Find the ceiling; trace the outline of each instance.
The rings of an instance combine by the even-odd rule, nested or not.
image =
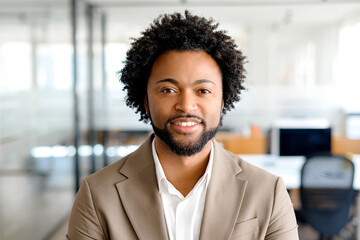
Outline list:
[[[213,18],[221,23],[221,27],[229,30],[230,34],[242,34],[246,28],[256,26],[279,27],[283,26],[302,27],[312,27],[338,23],[352,16],[360,15],[360,0],[230,0],[226,1],[214,0],[111,0],[77,0],[82,5],[91,4],[97,8],[98,12],[105,12],[107,17],[107,30],[109,39],[118,40],[129,39],[130,36],[136,36],[155,18],[161,13],[183,12],[186,8],[195,14]],[[0,0],[0,32],[11,32],[15,34],[17,27],[25,27],[30,24],[40,26],[43,31],[47,31],[58,36],[69,35],[69,10],[70,0]],[[99,15],[95,15],[95,24],[100,23]]]
[[[180,0],[142,1],[140,5],[133,1],[132,2],[119,0],[115,1],[97,0],[91,0],[93,4],[101,6],[108,16],[108,31],[117,39],[127,39],[131,36],[137,36],[139,32],[149,25],[159,14],[170,13],[177,11],[183,12],[185,9],[189,9],[192,13],[213,18],[221,23],[220,27],[228,30],[231,35],[242,35],[247,28],[255,26],[276,27],[286,26],[297,27],[313,27],[339,23],[352,15],[360,15],[360,0],[354,1],[345,1],[295,0],[280,1],[274,0],[254,0],[250,1],[242,0],[231,1],[191,0],[186,0],[184,4]]]
[[[195,4],[188,4],[175,6],[155,7],[148,6],[144,7],[129,6],[125,7],[105,7],[104,9],[108,14],[109,30],[122,29],[127,33],[138,34],[138,31],[149,25],[150,22],[160,14],[188,9],[193,13],[213,18],[221,23],[221,26],[227,29],[234,34],[235,34],[250,26],[282,26],[286,25],[294,27],[313,27],[321,25],[333,24],[345,19],[350,16],[360,13],[360,0],[358,3],[336,4],[309,4],[297,5],[293,4],[283,5],[274,4],[262,5],[244,5],[238,4],[230,5],[215,5],[199,6]],[[206,2],[198,0],[197,2]]]

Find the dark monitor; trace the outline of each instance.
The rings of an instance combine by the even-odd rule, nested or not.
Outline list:
[[[318,153],[331,153],[331,128],[279,128],[279,156],[306,156]]]

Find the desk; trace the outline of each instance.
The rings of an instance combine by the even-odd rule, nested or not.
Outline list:
[[[302,156],[282,157],[271,155],[245,155],[243,154],[238,156],[250,163],[268,171],[269,172],[281,177],[284,181],[285,184],[288,189],[295,189],[300,187],[301,170],[303,165],[305,161],[305,157]],[[353,186],[356,190],[360,191],[360,154],[358,154],[353,156],[353,160],[355,167],[354,182]],[[358,194],[357,201],[357,216],[358,220],[357,225],[357,238],[355,239],[360,239],[360,197]]]
[[[280,156],[282,157],[271,155],[246,154],[241,154],[240,157],[246,161],[265,170],[278,176],[282,177],[287,188],[291,189],[300,188],[300,177],[301,169],[305,161],[305,157],[301,156]],[[354,155],[353,160],[355,166],[354,185],[354,189],[360,190],[360,155]]]
[[[300,175],[301,169],[305,161],[305,157],[301,156],[282,157],[271,155],[252,155],[240,155],[241,158],[250,163],[265,170],[282,178],[288,190],[289,189],[295,189],[300,187]]]

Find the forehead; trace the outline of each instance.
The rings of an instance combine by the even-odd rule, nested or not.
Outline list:
[[[209,54],[204,51],[181,51],[171,50],[160,55],[155,61],[152,67],[149,79],[149,81],[151,80],[163,78],[172,78],[178,80],[196,80],[203,79],[216,80],[221,82],[221,73],[218,65],[214,59]]]

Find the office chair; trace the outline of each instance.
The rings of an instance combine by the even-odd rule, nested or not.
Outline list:
[[[316,230],[320,233],[320,240],[328,239],[332,236],[339,233],[342,228],[348,223],[351,218],[350,209],[354,201],[354,191],[353,187],[354,171],[354,165],[352,161],[340,156],[326,155],[316,155],[307,158],[302,168],[301,175],[301,184],[300,189],[302,208],[300,212],[302,218]]]

